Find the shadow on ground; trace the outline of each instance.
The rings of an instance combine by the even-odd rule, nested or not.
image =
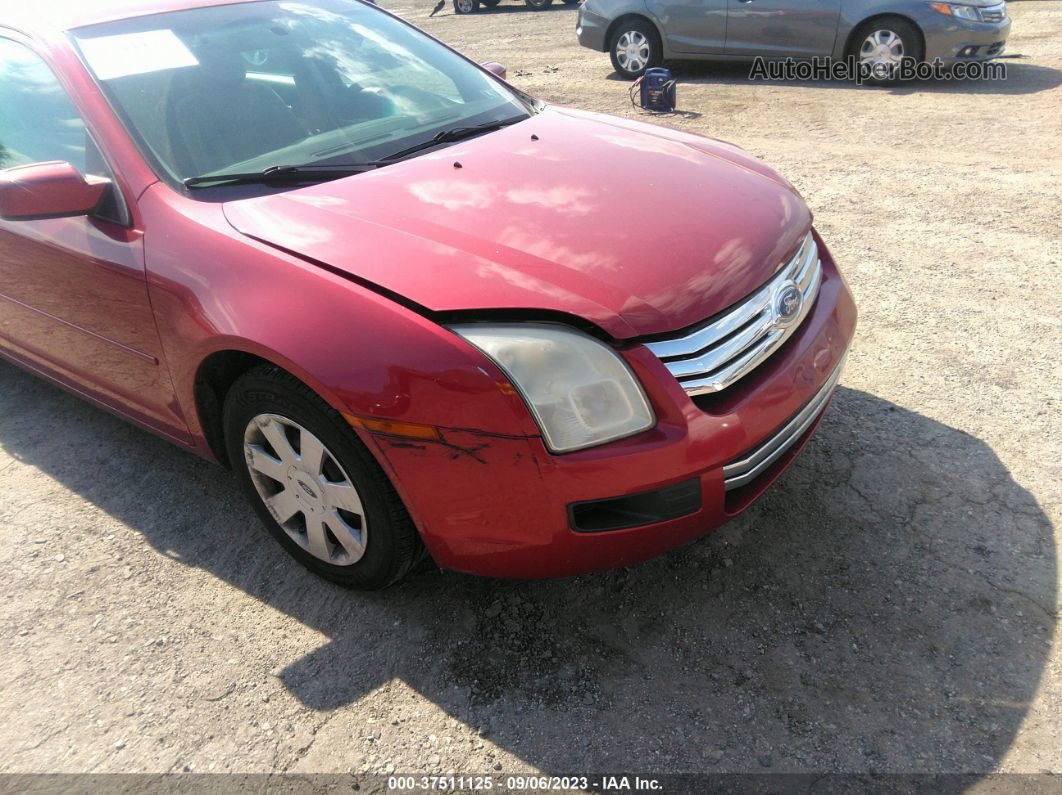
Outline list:
[[[1056,569],[1052,527],[1031,495],[1013,480],[989,447],[976,438],[862,392],[842,388],[805,454],[769,494],[741,518],[709,538],[639,567],[561,581],[503,582],[429,571],[381,595],[345,592],[302,571],[263,533],[228,475],[0,362],[0,446],[125,523],[161,554],[207,571],[330,638],[279,674],[284,684],[303,704],[320,711],[348,705],[390,679],[399,678],[460,720],[488,731],[492,741],[548,773],[639,768],[679,772],[708,770],[987,771],[998,763],[1014,736],[1039,681],[1052,640]]]

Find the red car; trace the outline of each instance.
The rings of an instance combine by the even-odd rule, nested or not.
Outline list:
[[[563,575],[634,563],[701,536],[745,509],[786,467],[812,433],[833,393],[856,322],[854,300],[792,185],[735,146],[628,120],[544,105],[389,13],[361,1],[106,0],[63,5],[19,14],[8,7],[0,24],[0,348],[4,356],[186,448],[231,467],[272,534],[300,562],[332,581],[369,589],[395,582],[427,553],[443,568],[507,577]]]

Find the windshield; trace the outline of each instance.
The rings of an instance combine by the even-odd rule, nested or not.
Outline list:
[[[192,9],[98,25],[73,31],[83,58],[140,145],[172,183],[211,174],[258,171],[279,165],[338,165],[372,161],[431,140],[444,131],[511,120],[529,112],[519,96],[453,52],[408,25],[356,0],[315,0],[312,4],[279,0]]]

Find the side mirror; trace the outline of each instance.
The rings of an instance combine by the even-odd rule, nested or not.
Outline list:
[[[484,62],[480,64],[483,68],[502,79],[506,79],[507,75],[507,71],[505,66],[496,62]]]
[[[104,196],[111,183],[105,177],[83,177],[70,163],[56,161],[32,164],[0,170],[0,217],[9,220],[24,220],[87,215],[93,212]]]

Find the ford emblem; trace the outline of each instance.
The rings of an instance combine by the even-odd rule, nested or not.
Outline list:
[[[774,302],[774,310],[775,324],[784,325],[789,323],[799,314],[803,299],[803,295],[797,286],[791,282],[782,286],[776,294]]]

